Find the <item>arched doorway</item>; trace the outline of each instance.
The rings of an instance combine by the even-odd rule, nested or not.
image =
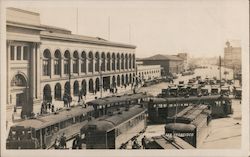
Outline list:
[[[11,81],[11,89],[12,89],[11,93],[14,93],[12,97],[13,99],[10,101],[17,107],[22,107],[29,101],[27,100],[28,94],[27,96],[28,92],[27,82],[25,78],[22,74],[18,74],[14,76]]]
[[[86,80],[82,80],[81,87],[81,91],[83,95],[86,95],[87,93],[87,87]]]
[[[112,78],[112,87],[115,88],[116,88],[116,80],[114,75]]]
[[[55,86],[54,93],[55,91],[54,96],[54,98],[57,100],[61,100],[61,84],[59,83],[58,82]]]
[[[89,81],[89,92],[92,93],[94,92],[93,80],[91,78]]]
[[[120,87],[120,75],[118,75],[117,78],[117,86]]]
[[[68,81],[65,83],[64,90],[64,94],[70,95],[70,83]]]
[[[100,82],[99,78],[96,78],[95,84],[96,90],[97,91],[101,90],[100,89]]]
[[[44,86],[43,93],[43,100],[47,102],[51,102],[52,100],[51,92],[51,88],[49,84],[48,84]]]
[[[79,92],[79,85],[78,81],[75,81],[73,87],[73,94],[74,96],[78,96]]]

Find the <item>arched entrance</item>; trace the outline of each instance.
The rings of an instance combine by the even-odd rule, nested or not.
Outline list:
[[[92,93],[94,92],[94,88],[93,81],[91,78],[89,81],[89,92]]]
[[[83,80],[81,84],[81,91],[83,95],[86,95],[87,93],[87,89],[86,80]]]
[[[96,90],[97,91],[101,90],[100,89],[100,82],[99,78],[96,78],[95,84]]]
[[[52,100],[51,93],[51,89],[50,84],[49,86],[48,84],[44,86],[43,93],[43,100],[47,102],[51,102]]]
[[[78,96],[79,94],[79,85],[78,81],[75,81],[73,87],[74,88],[73,91],[74,96]]]
[[[28,89],[27,84],[27,82],[25,78],[22,74],[18,74],[14,76],[11,81],[11,85],[12,91],[11,93],[14,93],[12,97],[12,100],[11,100],[13,104],[15,104],[16,107],[21,107],[25,105],[28,101],[27,98],[28,94],[27,87]]]
[[[64,88],[64,94],[70,95],[70,83],[68,82],[66,82]]]
[[[60,83],[57,83],[55,86],[54,93],[55,91],[54,96],[56,100],[61,100],[61,87]]]

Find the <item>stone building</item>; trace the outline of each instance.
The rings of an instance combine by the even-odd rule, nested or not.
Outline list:
[[[234,69],[234,71],[239,72],[241,71],[241,61],[242,63],[241,54],[241,47],[239,41],[233,41],[231,42],[227,41],[226,43],[226,47],[224,49],[224,66],[228,68]]]
[[[142,81],[153,80],[157,78],[160,78],[161,76],[161,69],[160,65],[137,65],[137,77],[140,78],[138,79]]]
[[[184,70],[184,66],[183,59],[174,55],[166,55],[158,54],[147,58],[139,59],[139,61],[142,61],[144,65],[160,65],[162,69],[161,74],[163,76],[164,76],[175,73],[179,73],[183,71]]]
[[[113,42],[100,38],[72,34],[71,31],[61,28],[43,25],[40,22],[40,15],[37,13],[14,8],[7,8],[7,51],[7,81],[6,85],[7,93],[7,116],[11,117],[13,111],[20,111],[23,115],[30,116],[35,107],[40,107],[42,101],[52,98],[52,101],[61,101],[64,94],[67,93],[73,96],[73,98],[77,98],[80,90],[83,90],[87,95],[94,92],[99,92],[101,87],[105,91],[109,89],[131,84],[135,81],[135,51],[136,47],[132,45]]]

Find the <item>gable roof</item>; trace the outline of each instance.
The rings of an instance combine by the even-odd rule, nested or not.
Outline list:
[[[149,57],[141,59],[142,60],[179,60],[179,61],[183,60],[183,59],[174,55],[166,55],[159,54]]]

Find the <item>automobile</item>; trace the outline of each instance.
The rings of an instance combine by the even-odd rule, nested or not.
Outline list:
[[[201,94],[204,96],[210,95],[209,94],[208,88],[204,87],[201,88]]]
[[[234,93],[235,98],[237,99],[241,99],[242,97],[242,90],[239,86],[238,88],[235,88]]]
[[[219,86],[212,86],[211,89],[211,95],[218,95],[219,93]]]
[[[222,95],[229,96],[230,92],[229,86],[222,86],[221,89],[220,94]]]

